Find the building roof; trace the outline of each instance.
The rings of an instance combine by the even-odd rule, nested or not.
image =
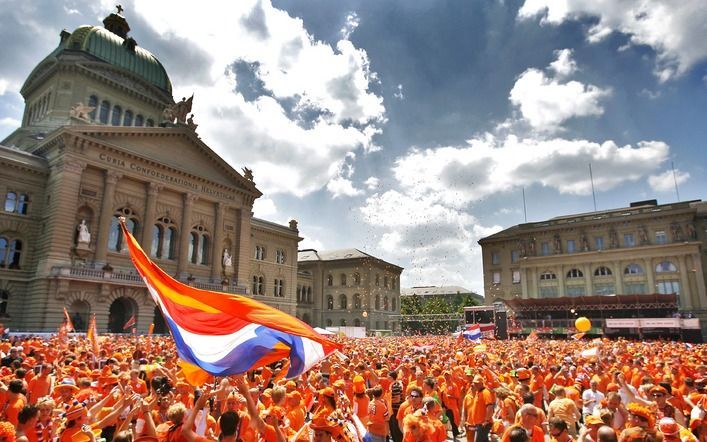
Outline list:
[[[453,294],[460,294],[473,293],[469,290],[460,286],[421,286],[423,287],[401,288],[401,296],[441,296]]]
[[[538,230],[545,230],[555,227],[563,227],[594,223],[598,221],[605,222],[612,222],[610,221],[622,222],[633,216],[655,216],[660,213],[673,210],[694,210],[694,203],[698,203],[702,200],[690,200],[664,204],[648,204],[637,206],[626,207],[600,211],[558,216],[544,221],[533,222],[515,225],[479,240],[478,243],[483,244],[489,241],[513,238],[522,233],[529,233]]]
[[[37,65],[35,71],[42,68],[46,62],[56,59],[65,51],[79,51],[90,55],[100,60],[128,71],[149,83],[167,92],[171,95],[172,91],[172,85],[166,71],[160,61],[149,51],[137,45],[130,37],[124,38],[100,26],[83,25],[75,29],[71,34],[65,33],[58,47],[51,52],[44,60]],[[34,71],[27,77],[28,81],[34,78]]]
[[[312,249],[307,249],[298,251],[298,262],[315,262],[317,261],[324,262],[357,259],[366,259],[366,258],[378,261],[386,265],[390,265],[403,271],[403,268],[394,264],[389,263],[381,259],[366,253],[356,248],[348,248],[346,249],[342,249],[326,251],[319,251]]]
[[[270,221],[254,217],[252,219],[252,226],[257,227],[273,230],[289,235],[296,237],[298,237],[298,229],[292,229],[291,227],[283,225]],[[300,241],[303,238],[299,238]]]

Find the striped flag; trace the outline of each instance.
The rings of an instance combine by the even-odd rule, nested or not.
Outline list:
[[[220,377],[238,374],[287,358],[290,364],[286,377],[290,378],[298,376],[338,349],[340,345],[318,334],[307,324],[277,309],[244,296],[203,290],[180,283],[171,277],[150,260],[130,233],[121,218],[121,226],[133,263],[144,281],[150,294],[159,307],[174,339],[179,357],[185,362],[193,365],[214,376]]]
[[[65,329],[66,333],[75,331],[75,329],[73,323],[67,310],[65,306],[63,310],[64,311],[65,321]]]
[[[123,328],[123,330],[128,330],[136,325],[136,320],[134,312],[133,314],[124,325]]]
[[[469,340],[478,341],[482,338],[481,327],[479,324],[471,324],[473,325],[468,325],[464,331],[462,331],[463,338]]]

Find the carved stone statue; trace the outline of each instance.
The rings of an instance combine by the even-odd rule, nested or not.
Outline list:
[[[528,240],[528,249],[530,256],[535,256],[536,254],[536,248],[535,239],[534,237]]]
[[[618,241],[617,232],[613,229],[612,228],[609,232],[610,242],[610,248],[617,248],[618,246]]]
[[[77,240],[79,245],[85,245],[89,244],[91,240],[91,236],[85,221],[86,220],[82,220],[80,224],[79,224],[77,228],[78,232],[78,240]]]
[[[589,251],[589,244],[588,239],[586,233],[583,232],[580,238],[582,251],[586,252]]]
[[[555,235],[554,238],[554,253],[556,254],[560,254],[562,253],[562,249],[561,240],[559,235]]]
[[[187,125],[190,130],[195,131],[198,126],[199,125],[195,123],[193,119],[194,118],[194,114],[191,114],[187,120]]]
[[[173,123],[175,118],[173,110],[173,106],[168,106],[163,110],[162,115],[162,122],[169,123]]]
[[[520,252],[520,256],[523,257],[527,257],[527,251],[526,244],[524,240],[518,240],[518,249]]]
[[[241,170],[243,170],[243,174],[244,178],[250,181],[253,181],[254,179],[253,173],[252,170],[246,167],[245,167]]]
[[[80,102],[73,105],[70,111],[70,115],[71,117],[87,121],[90,121],[90,117],[89,114],[95,110],[95,107],[86,105]]]
[[[229,248],[225,248],[223,254],[223,256],[222,263],[225,270],[229,269],[232,265],[232,257],[229,252]]]
[[[695,227],[693,223],[688,223],[686,226],[687,237],[689,240],[693,240],[697,239],[697,233]]]
[[[289,228],[292,230],[297,230],[298,228],[298,221],[294,219],[291,219],[289,222]]]
[[[678,224],[673,224],[672,223],[671,228],[672,239],[674,242],[683,241],[683,234],[681,226]]]
[[[641,226],[638,231],[640,244],[643,245],[648,243],[648,237],[646,229],[644,226]]]
[[[184,96],[181,101],[174,104],[165,108],[162,114],[163,122],[170,123],[174,123],[176,119],[176,123],[187,124],[186,120],[187,116],[192,110],[193,94],[188,100]]]

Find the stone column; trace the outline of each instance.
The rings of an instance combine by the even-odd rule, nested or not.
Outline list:
[[[645,258],[643,264],[646,272],[647,282],[647,293],[656,293],[657,291],[656,283],[655,278],[655,269],[652,263],[651,258]]]
[[[106,170],[104,178],[104,185],[101,210],[99,218],[98,231],[96,246],[95,260],[97,264],[102,265],[106,263],[108,241],[113,213],[113,204],[117,182],[121,179],[123,175],[114,171]]]
[[[584,264],[585,286],[585,292],[587,296],[590,296],[594,294],[593,291],[593,284],[592,280],[593,276],[592,268],[590,263],[586,263]]]
[[[619,295],[623,294],[623,269],[619,261],[614,261],[613,264],[615,280],[615,294]]]
[[[47,274],[51,271],[51,267],[57,265],[66,265],[71,262],[70,256],[77,227],[76,222],[76,214],[77,204],[80,188],[82,173],[86,166],[84,162],[74,159],[65,157],[50,168],[50,176],[47,184],[46,194],[52,196],[44,213],[52,215],[44,225],[44,230],[34,245],[37,251],[37,269],[38,275]],[[41,207],[41,201],[34,201],[34,209]],[[36,215],[30,211],[30,215]]]
[[[163,186],[155,183],[148,183],[146,187],[147,188],[145,209],[144,213],[142,233],[140,242],[145,253],[150,257],[152,244],[152,229],[155,219],[156,213],[156,207],[157,197]]]
[[[522,292],[521,294],[521,298],[525,299],[533,297],[529,292],[529,288],[527,278],[527,273],[528,273],[526,268],[521,268],[520,270],[519,268],[521,275],[521,288]]]
[[[679,263],[678,262],[680,277],[680,293],[678,297],[680,305],[680,309],[689,311],[694,309],[693,299],[692,294],[690,289],[687,266],[685,255],[681,255],[678,259]]]
[[[183,196],[183,203],[182,218],[180,236],[177,272],[180,278],[186,277],[187,275],[186,269],[191,257],[189,257],[189,247],[191,228],[191,219],[193,204],[198,198],[198,196],[192,193],[185,193]]]
[[[247,206],[241,208],[237,214],[237,233],[236,244],[239,246],[236,248],[237,252],[233,254],[234,262],[236,267],[234,277],[236,282],[241,285],[248,284],[249,280],[251,261],[253,254],[251,243],[251,225],[252,215],[251,208]]]
[[[222,202],[217,202],[214,207],[215,211],[215,223],[213,237],[213,242],[211,264],[211,277],[212,281],[217,282],[221,279],[221,270],[223,267],[223,223],[225,206]],[[226,275],[230,275],[230,269],[223,269]],[[233,254],[234,250],[229,250],[229,253]]]
[[[564,268],[561,264],[558,267],[557,277],[558,281],[558,296],[560,297],[564,297],[566,292],[565,285],[565,277]]]
[[[696,282],[697,292],[692,294],[693,298],[693,308],[696,310],[704,310],[706,306],[704,301],[707,297],[707,290],[705,282],[702,261],[699,254],[696,253],[691,255],[694,269],[694,275]]]

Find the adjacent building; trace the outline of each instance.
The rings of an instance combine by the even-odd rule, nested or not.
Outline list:
[[[67,308],[78,329],[85,328],[90,314],[96,314],[99,331],[124,332],[124,324],[135,315],[139,332],[145,332],[153,322],[157,332],[164,331],[162,318],[129,260],[118,224],[118,217],[125,216],[129,228],[156,263],[180,281],[199,287],[249,295],[291,314],[296,313],[298,223],[284,226],[253,218],[253,201],[261,196],[250,170],[236,171],[198,137],[193,117],[187,117],[193,98],[174,102],[170,78],[158,59],[129,36],[130,27],[121,13],[109,14],[103,26],[82,26],[71,32],[61,31],[58,45],[31,73],[20,90],[26,102],[21,127],[0,143],[0,322],[13,330],[54,331],[63,319],[63,308]]]
[[[487,303],[508,300],[535,298],[574,297],[596,295],[630,295],[677,294],[679,310],[703,318],[707,315],[706,273],[707,203],[700,200],[662,204],[654,200],[633,203],[625,208],[557,217],[544,221],[516,225],[480,240],[482,248],[485,298]]]
[[[432,299],[440,299],[451,305],[457,306],[464,305],[469,298],[480,304],[484,303],[484,298],[480,295],[460,286],[420,286],[401,289],[401,297],[407,297],[416,296],[420,298],[424,301]]]
[[[335,326],[354,326],[365,327],[369,330],[391,330],[395,332],[399,330],[400,288],[400,278],[403,268],[356,249],[348,249],[325,251],[307,249],[298,252],[297,317],[314,326],[326,327]]]

